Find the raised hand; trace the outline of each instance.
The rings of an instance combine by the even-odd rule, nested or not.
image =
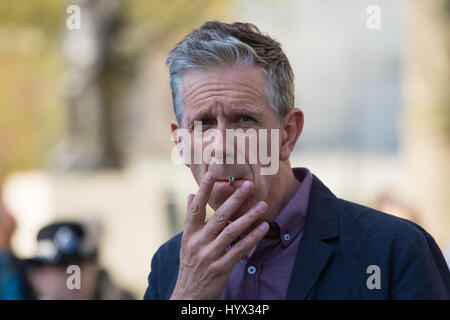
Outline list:
[[[259,241],[264,237],[269,228],[267,222],[262,222],[232,246],[229,251],[225,248],[234,241],[255,223],[267,209],[267,205],[264,201],[259,202],[246,213],[231,223],[227,223],[235,212],[241,206],[252,190],[253,184],[249,181],[244,182],[215,212],[205,225],[206,206],[215,181],[214,175],[208,171],[202,181],[198,191],[195,195],[189,195],[184,232],[181,242],[179,275],[171,299],[218,299],[224,291],[233,268],[242,257],[256,246]]]

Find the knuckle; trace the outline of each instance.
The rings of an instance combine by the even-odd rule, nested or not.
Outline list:
[[[257,243],[260,239],[257,233],[251,232],[243,239],[239,241],[235,244],[233,248],[236,250],[236,254],[239,255],[243,253],[245,253]]]
[[[249,211],[248,215],[249,219],[253,221],[254,220],[258,219],[260,215],[260,214],[257,210],[253,209]]]
[[[237,233],[235,228],[234,227],[230,225],[229,227],[228,225],[228,227],[224,229],[225,234],[227,238],[234,239],[237,237]]]
[[[259,240],[260,238],[260,236],[258,232],[254,231],[249,234],[249,239],[251,242],[252,243],[253,243]]]
[[[190,239],[187,244],[187,249],[190,253],[194,253],[198,251],[200,247],[200,241],[194,238],[195,239]]]
[[[192,202],[189,212],[191,217],[192,216],[195,215],[199,213],[199,206],[197,202],[195,201]]]
[[[207,262],[210,255],[206,252],[204,251],[206,250],[201,250],[198,254],[198,261],[200,265],[202,265],[206,263]]]
[[[210,184],[208,180],[207,182],[204,178],[201,183],[202,187],[202,188],[206,189],[208,188]]]
[[[233,202],[238,202],[243,201],[246,197],[246,193],[239,189],[238,189],[232,194],[231,198]]]
[[[225,221],[225,217],[223,213],[220,211],[216,211],[214,215],[214,217],[216,221],[221,223]]]
[[[210,264],[209,270],[211,273],[212,274],[218,275],[222,273],[224,268],[223,268],[222,264],[217,261]]]
[[[239,189],[238,192],[236,192],[235,196],[236,200],[242,200],[246,198],[248,194],[248,193],[245,192]]]
[[[245,240],[241,240],[233,247],[234,251],[234,255],[238,257],[242,256],[248,251],[249,247],[247,243]]]

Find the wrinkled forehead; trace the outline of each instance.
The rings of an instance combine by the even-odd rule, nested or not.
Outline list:
[[[184,110],[184,114],[183,118],[187,120],[194,114],[207,112],[208,110],[211,112],[220,110],[224,111],[252,111],[257,113],[265,112],[264,108],[268,107],[266,91],[266,79],[262,68],[251,66],[235,66],[229,67],[200,70],[187,70],[183,75],[181,85]]]

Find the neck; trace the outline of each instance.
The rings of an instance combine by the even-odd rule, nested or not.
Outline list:
[[[292,197],[299,188],[301,184],[295,177],[289,162],[287,162],[282,167],[280,163],[280,172],[274,179],[272,183],[272,189],[269,193],[267,197],[271,201],[267,201],[268,209],[263,217],[259,220],[251,227],[241,234],[241,238],[245,236],[254,228],[262,222],[265,221],[269,222],[273,221],[276,217],[287,204]],[[247,254],[251,254],[253,252],[254,248]]]
[[[270,212],[268,213],[266,221],[273,221],[276,217],[287,204],[298,189],[301,184],[295,177],[289,162],[279,170],[283,170],[280,175],[278,175],[275,183],[273,192],[270,198],[275,200],[271,202],[273,203],[268,203]]]
[[[274,220],[281,211],[284,208],[295,193],[297,191],[301,184],[295,177],[289,162],[288,162],[281,173],[277,177],[275,183],[273,184],[275,187],[270,194],[268,198],[271,199],[275,199],[268,203],[269,209],[264,219],[262,220],[270,222]],[[247,252],[247,256],[251,256],[256,248],[256,246]],[[260,220],[254,227],[261,222]]]

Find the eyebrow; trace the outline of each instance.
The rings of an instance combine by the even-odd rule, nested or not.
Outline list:
[[[233,116],[237,117],[244,116],[250,116],[254,118],[257,120],[261,119],[261,112],[250,107],[238,106],[240,107],[233,107],[233,110],[229,111],[229,112]],[[193,114],[191,118],[188,119],[188,126],[192,125],[193,122],[201,119],[205,117],[209,117],[212,116],[211,111],[210,109],[206,109],[202,107],[201,110],[198,111]]]

